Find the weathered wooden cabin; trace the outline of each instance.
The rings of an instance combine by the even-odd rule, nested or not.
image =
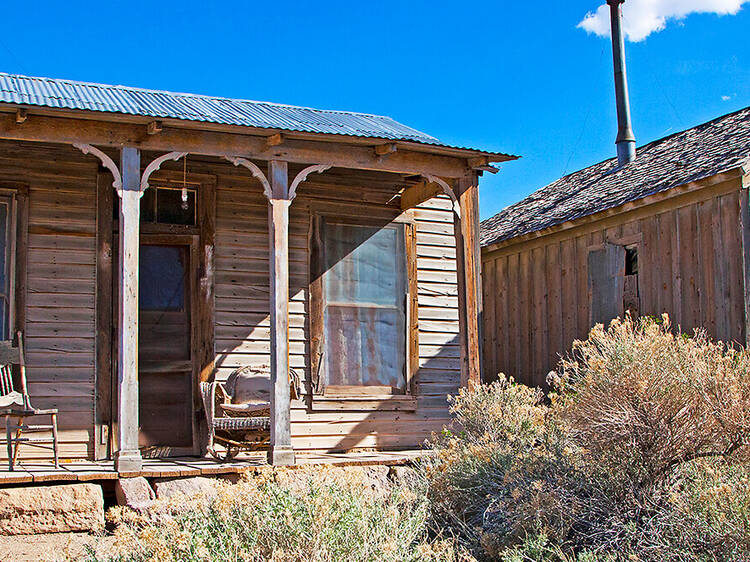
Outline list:
[[[748,188],[750,184],[750,107],[640,147],[635,160],[619,167],[617,159],[608,160],[559,179],[481,223],[482,268],[484,311],[483,347],[486,378],[501,372],[529,385],[544,387],[546,374],[554,368],[575,339],[585,338],[592,324],[623,316],[626,309],[635,315],[659,315],[666,312],[684,333],[703,326],[714,339],[746,344],[750,317],[750,217],[748,207]]]
[[[137,470],[144,455],[202,454],[202,407],[197,388],[200,381],[225,378],[235,368],[250,365],[267,371],[272,405],[271,462],[294,463],[294,451],[414,448],[448,420],[446,395],[480,376],[478,321],[480,308],[477,185],[481,172],[512,156],[450,146],[386,117],[88,83],[0,74],[0,228],[2,339],[23,331],[30,393],[36,407],[58,408],[62,458],[115,459],[119,470]],[[302,398],[289,400],[288,368],[303,374]]]

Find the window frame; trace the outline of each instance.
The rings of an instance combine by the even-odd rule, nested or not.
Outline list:
[[[396,215],[385,216],[381,219],[373,218],[373,214],[363,215],[360,207],[356,213],[343,213],[324,208],[311,209],[310,242],[310,282],[309,287],[310,335],[309,362],[311,375],[306,386],[307,394],[323,398],[342,399],[412,400],[416,394],[415,380],[419,364],[418,323],[418,299],[416,253],[416,223],[412,213],[408,212]],[[352,386],[326,385],[323,356],[325,350],[324,325],[325,301],[323,279],[325,268],[324,241],[322,237],[324,223],[345,224],[357,227],[382,227],[396,223],[403,226],[405,264],[404,335],[404,392],[394,393],[390,387],[362,385]],[[382,213],[382,209],[376,209],[375,216]]]
[[[16,332],[25,330],[26,314],[26,284],[28,233],[28,197],[29,189],[27,184],[12,182],[0,182],[0,199],[7,200],[9,216],[6,224],[8,245],[7,249],[6,268],[8,313],[7,334],[0,333],[0,339],[4,338],[15,340]]]

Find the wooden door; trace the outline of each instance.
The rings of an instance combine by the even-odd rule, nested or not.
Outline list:
[[[139,444],[145,457],[194,454],[198,452],[194,404],[195,372],[195,328],[194,324],[195,290],[192,272],[196,265],[194,241],[187,243],[163,235],[156,237],[143,236],[141,242],[139,276]]]

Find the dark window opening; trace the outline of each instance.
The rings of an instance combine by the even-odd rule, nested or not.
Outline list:
[[[163,224],[197,226],[197,192],[194,186],[189,186],[185,189],[181,184],[152,186],[144,192],[140,202],[140,223]],[[119,219],[120,200],[115,198],[114,213],[115,220]]]
[[[638,253],[636,247],[626,247],[626,254],[625,275],[638,275]]]
[[[640,313],[640,305],[638,275],[638,254],[637,247],[634,246],[625,248],[625,272],[623,302],[623,310],[627,313],[634,319],[638,317]]]

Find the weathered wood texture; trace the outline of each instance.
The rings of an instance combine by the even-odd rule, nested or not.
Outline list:
[[[546,374],[558,364],[560,356],[569,350],[574,339],[585,338],[593,321],[613,309],[602,302],[597,310],[591,310],[592,297],[588,266],[602,256],[608,244],[638,247],[638,284],[641,315],[660,315],[665,312],[687,334],[697,327],[705,327],[712,338],[744,344],[746,339],[744,270],[741,216],[741,194],[738,180],[732,180],[583,225],[517,244],[509,243],[492,252],[483,252],[484,334],[484,363],[486,375],[492,380],[501,372],[529,385],[545,387]],[[624,254],[623,250],[617,253],[618,265]],[[601,271],[593,273],[600,277],[607,274]],[[620,302],[613,305],[619,310],[623,308]]]
[[[28,384],[33,403],[38,408],[60,408],[58,419],[61,457],[93,457],[94,434],[95,358],[96,193],[98,162],[86,158],[73,148],[10,142],[1,142],[0,147],[0,182],[23,182],[29,186],[28,205],[26,299],[25,322],[17,327],[25,332]],[[21,458],[49,457],[45,450],[21,447]]]
[[[96,351],[97,159],[84,156],[72,147],[4,141],[0,143],[0,181],[23,182],[29,185],[29,235],[26,325],[29,388],[36,406],[60,408],[61,458],[93,458],[95,442]],[[418,370],[413,382],[414,399],[315,397],[312,410],[302,401],[293,402],[291,417],[293,447],[297,450],[346,450],[368,448],[414,448],[449,419],[446,395],[456,393],[460,382],[460,358],[455,238],[451,200],[440,195],[411,210],[415,220],[418,328],[417,349],[412,361]],[[187,174],[207,174],[216,180],[216,226],[213,251],[213,290],[214,316],[214,376],[223,380],[235,367],[253,365],[268,372],[270,348],[268,228],[268,204],[258,183],[244,171],[214,159],[191,157]],[[306,379],[310,377],[309,302],[311,209],[323,205],[345,216],[398,214],[401,210],[396,194],[403,185],[394,174],[334,169],[303,182],[290,209],[289,240],[289,315],[290,365]],[[211,361],[203,360],[201,378],[211,377]],[[182,173],[181,164],[169,162],[162,170]],[[29,447],[22,455],[47,456]],[[302,166],[290,166],[289,175],[295,175]],[[144,162],[153,158],[151,153],[143,155]]]
[[[448,418],[446,394],[457,392],[460,374],[457,285],[451,200],[441,195],[413,209],[416,224],[417,290],[419,320],[418,353],[413,362],[419,367],[414,382],[416,399],[411,402],[374,397],[369,400],[314,396],[312,410],[307,408],[304,400],[294,402],[291,414],[293,445],[295,449],[349,450],[359,448],[393,448],[418,446],[431,432],[439,430]],[[222,380],[236,367],[252,365],[265,371],[269,370],[270,337],[266,202],[259,184],[234,168],[211,168],[218,174],[216,250],[216,355],[217,377]],[[379,174],[333,170],[304,182],[290,208],[289,241],[289,263],[290,286],[289,313],[290,365],[308,381],[310,376],[310,246],[311,215],[315,208],[335,209],[342,217],[369,214],[373,217],[399,211],[398,200],[390,203],[397,189]]]

